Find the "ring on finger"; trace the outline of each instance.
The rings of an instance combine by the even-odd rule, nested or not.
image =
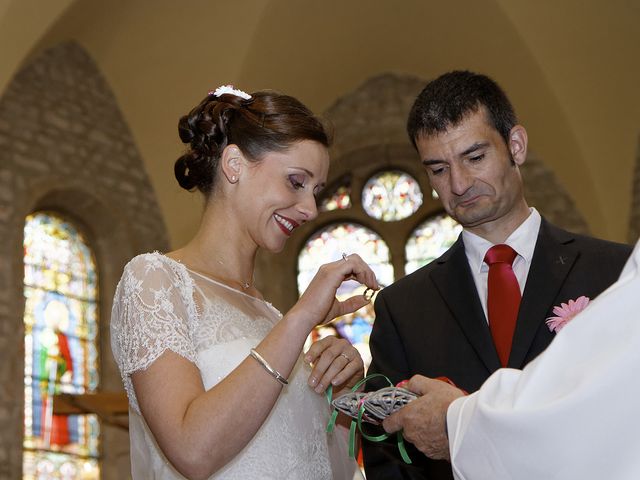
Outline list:
[[[342,258],[346,263],[347,259],[347,255],[344,251],[342,254]]]
[[[352,361],[351,360],[351,358],[343,352],[338,355],[344,357],[347,361],[348,362]]]

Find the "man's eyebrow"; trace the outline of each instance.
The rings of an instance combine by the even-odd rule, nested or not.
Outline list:
[[[483,141],[485,142],[477,142],[473,144],[462,152],[458,154],[459,157],[463,157],[479,150],[485,148],[489,146],[489,142]],[[429,166],[444,163],[446,163],[445,160],[437,159],[431,159],[427,158],[427,159],[420,160],[423,166]]]
[[[425,166],[429,166],[431,165],[445,163],[444,160],[428,159],[424,159],[420,162]]]
[[[478,150],[487,147],[490,143],[485,141],[486,142],[477,142],[475,143],[459,154],[459,156],[465,156]]]

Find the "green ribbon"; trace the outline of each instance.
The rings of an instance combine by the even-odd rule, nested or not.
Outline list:
[[[384,433],[376,436],[368,435],[363,431],[362,420],[365,410],[362,404],[359,409],[357,418],[351,421],[349,432],[349,456],[355,459],[356,427],[360,432],[364,439],[374,442],[379,442],[384,441],[389,438],[389,434]],[[404,462],[408,464],[412,463],[404,444],[404,440],[401,430],[396,433],[397,439],[397,444],[400,455]],[[354,392],[368,380],[378,377],[382,377],[393,387],[393,383],[387,377],[381,374],[372,374],[363,378],[352,387],[351,391]],[[329,433],[333,432],[339,411],[335,407],[325,430]],[[330,385],[325,394],[329,404],[332,405],[333,387]]]

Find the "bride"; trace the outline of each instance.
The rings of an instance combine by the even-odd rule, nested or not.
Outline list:
[[[344,437],[325,434],[329,408],[322,394],[331,384],[336,392],[352,386],[363,374],[363,363],[355,348],[346,341],[328,337],[314,344],[302,359],[301,351],[308,334],[316,325],[361,308],[368,302],[362,295],[338,302],[335,292],[344,280],[352,277],[372,290],[379,288],[373,272],[358,255],[344,255],[341,260],[322,266],[300,299],[284,316],[265,300],[252,282],[257,248],[279,252],[296,227],[316,217],[316,196],[325,183],[329,164],[329,139],[320,121],[295,98],[267,90],[249,95],[226,85],[211,93],[179,122],[180,139],[190,147],[175,163],[175,175],[182,188],[203,192],[206,202],[198,233],[183,247],[167,254],[153,253],[139,255],[128,263],[116,291],[111,322],[112,347],[129,398],[132,479],[233,478],[297,479],[352,479],[356,464],[347,457]]]

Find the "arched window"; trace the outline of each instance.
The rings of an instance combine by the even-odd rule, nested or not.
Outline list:
[[[376,219],[387,221],[397,221],[409,217],[419,209],[422,204],[422,194],[419,184],[413,177],[406,173],[398,170],[386,170],[371,177],[365,184],[362,194],[362,205],[366,213]]]
[[[96,391],[99,382],[98,361],[98,280],[94,256],[84,236],[72,222],[54,213],[38,212],[26,218],[24,234],[25,355],[24,404],[23,479],[99,479],[98,447],[100,427],[96,415],[58,415],[54,410],[54,395],[65,393],[81,394]]]
[[[444,253],[456,240],[463,228],[457,222],[447,215],[437,215],[437,216],[429,218],[419,225],[412,233],[405,247],[405,256],[406,260],[405,269],[405,274],[408,274],[429,263]]]
[[[422,189],[415,177],[401,170],[393,168],[381,171],[370,172],[365,176],[347,175],[335,182],[319,202],[320,212],[317,221],[322,223],[324,218],[340,218],[337,222],[317,229],[303,246],[298,255],[298,289],[301,296],[321,264],[340,259],[343,252],[360,254],[372,267],[381,285],[387,285],[438,257],[455,241],[461,230],[460,226],[437,206],[438,200],[430,191],[426,197],[430,204],[425,207]],[[355,313],[336,320],[328,326],[317,328],[311,339],[316,339],[330,334],[342,336],[351,341],[361,353],[368,367],[370,359],[368,341],[375,316],[372,303]],[[354,282],[346,282],[338,293],[339,298],[362,292],[364,288]],[[399,243],[397,238],[384,238],[392,235],[399,235],[407,241]],[[395,271],[391,262],[393,258],[404,261],[394,262],[399,271]],[[363,226],[363,222],[373,226],[376,230]]]
[[[339,223],[330,225],[318,231],[309,238],[299,255],[298,264],[298,289],[300,296],[305,290],[320,266],[325,263],[341,259],[342,252],[357,252],[371,266],[380,282],[384,284],[392,283],[394,277],[393,268],[390,263],[389,249],[385,242],[373,231],[361,225],[354,223]],[[368,346],[368,341],[374,318],[372,304],[354,313],[341,317],[327,326],[316,330],[314,337],[318,338],[331,334],[337,334],[349,340],[360,352],[367,365],[370,357]],[[345,299],[354,295],[364,293],[364,287],[354,281],[346,281],[337,292],[338,299]]]
[[[351,187],[349,178],[345,178],[323,198],[318,207],[321,212],[327,211],[348,209],[352,206],[351,201]]]

